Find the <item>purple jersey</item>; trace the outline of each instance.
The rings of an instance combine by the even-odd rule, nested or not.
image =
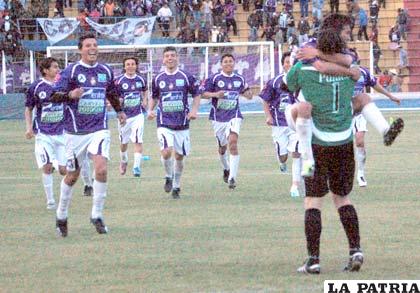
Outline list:
[[[44,79],[40,79],[31,85],[27,92],[25,106],[32,109],[36,108],[34,121],[33,122],[33,127],[34,133],[42,133],[48,135],[59,135],[63,134],[64,126],[64,108],[63,103],[51,103],[51,96],[53,92],[53,83]]]
[[[170,74],[165,71],[160,72],[154,79],[152,83],[152,95],[153,99],[158,100],[157,113],[157,126],[169,128],[175,130],[183,130],[189,128],[189,121],[187,118],[187,114],[189,113],[188,94],[191,94],[193,98],[199,95],[199,81],[192,75],[178,68],[174,73]]]
[[[222,72],[210,76],[206,81],[205,79],[204,90],[206,92],[213,92],[224,91],[225,94],[223,98],[212,98],[211,102],[212,106],[210,112],[209,119],[220,122],[227,122],[234,118],[243,118],[239,108],[239,95],[246,91],[249,87],[242,76],[236,73],[233,73],[229,76]]]
[[[68,92],[80,87],[84,89],[82,97],[78,100],[73,100],[66,103],[64,128],[66,132],[71,133],[82,134],[91,133],[108,128],[106,109],[106,94],[111,91],[118,92],[114,82],[113,74],[110,68],[106,65],[98,63],[92,66],[79,61],[79,62],[71,64],[64,69],[55,87],[55,91]]]
[[[143,105],[142,107],[143,97],[143,92],[145,92],[147,88],[147,84],[144,78],[137,74],[133,77],[129,77],[125,74],[116,78],[115,83],[117,87],[123,101],[122,105],[125,113],[128,118],[134,117],[145,112]]]
[[[284,74],[281,74],[274,78],[268,81],[268,82],[260,94],[260,96],[264,101],[268,103],[273,120],[273,126],[287,126],[287,123],[284,112],[287,105],[295,103],[295,101],[293,93],[289,92],[286,85],[283,80]]]
[[[364,67],[360,67],[361,75],[359,79],[355,84],[354,95],[355,96],[359,94],[364,92],[364,88],[367,87],[374,87],[377,83],[377,82],[376,78],[372,75],[370,73],[368,69]]]

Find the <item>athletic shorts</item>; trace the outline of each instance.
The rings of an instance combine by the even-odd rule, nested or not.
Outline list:
[[[143,113],[138,115],[127,119],[127,120],[126,124],[122,127],[118,121],[118,126],[119,136],[121,144],[127,144],[131,139],[131,142],[140,144],[143,143],[144,121],[144,117]]]
[[[35,155],[38,167],[38,168],[42,168],[45,164],[52,164],[55,159],[59,166],[66,166],[66,162],[65,141],[64,135],[46,135],[42,133],[38,133],[35,137]]]
[[[283,155],[287,155],[289,151],[290,152],[298,152],[298,148],[297,137],[296,133],[287,126],[272,126],[272,134],[273,142],[276,148],[278,155],[282,156]]]
[[[323,197],[330,191],[336,195],[345,196],[351,192],[353,185],[355,166],[353,146],[353,142],[352,142],[338,146],[323,146],[312,144],[313,153],[315,162],[315,169],[314,176],[305,178],[306,197]]]
[[[285,115],[286,121],[288,125],[291,130],[296,131],[296,125],[295,121],[294,121],[291,113],[292,105],[288,105],[287,107],[286,105],[285,113],[284,111]]]
[[[65,134],[66,142],[66,146],[67,168],[68,171],[74,171],[77,169],[81,168],[82,164],[84,160],[92,155],[100,155],[109,160],[110,140],[110,130],[101,130],[93,133],[86,134],[80,135],[76,135],[67,133]]]
[[[363,116],[362,114],[359,114],[353,118],[354,127],[353,128],[353,134],[357,133],[358,132],[367,132],[367,122]]]
[[[225,146],[228,144],[228,138],[231,132],[235,133],[239,136],[242,120],[242,118],[234,118],[227,122],[224,122],[212,121],[213,131],[214,129],[214,134],[217,140],[220,147]]]
[[[159,142],[160,146],[160,150],[168,148],[174,148],[175,152],[180,155],[187,156],[189,155],[191,147],[190,142],[190,136],[189,129],[183,130],[173,130],[168,128],[162,127],[157,127],[157,135]]]

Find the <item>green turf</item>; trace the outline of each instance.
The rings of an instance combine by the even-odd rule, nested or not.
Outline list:
[[[367,164],[368,187],[364,189],[355,186],[352,197],[359,214],[362,244],[367,260],[360,273],[348,274],[340,272],[347,258],[347,242],[336,212],[329,197],[324,204],[321,250],[322,274],[318,276],[301,276],[294,272],[304,259],[306,252],[303,228],[303,199],[289,197],[290,175],[281,175],[274,155],[270,128],[266,126],[262,115],[245,116],[241,132],[239,146],[241,160],[237,188],[232,192],[222,180],[222,174],[210,123],[204,116],[191,124],[192,153],[185,164],[180,201],[174,201],[163,191],[164,175],[160,161],[154,122],[147,122],[144,147],[151,160],[143,163],[142,179],[134,179],[129,171],[123,178],[118,172],[119,160],[115,120],[111,121],[112,135],[111,161],[109,165],[109,189],[105,211],[105,219],[111,233],[99,236],[89,222],[91,199],[82,197],[82,184],[77,182],[69,214],[69,235],[65,240],[55,235],[55,213],[47,211],[41,181],[41,172],[37,170],[33,153],[33,141],[24,140],[24,121],[0,121],[0,128],[0,260],[0,292],[26,291],[31,292],[83,291],[140,292],[321,292],[325,279],[416,279],[420,276],[419,231],[420,160],[418,126],[420,122],[420,114],[407,112],[402,114],[406,121],[406,129],[393,147],[384,147],[378,134],[371,129],[367,136],[368,159]],[[54,182],[57,199],[60,179],[56,173]],[[130,146],[130,169],[133,160]]]

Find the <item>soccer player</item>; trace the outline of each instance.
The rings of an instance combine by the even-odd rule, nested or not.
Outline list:
[[[266,117],[266,123],[272,127],[272,136],[276,149],[277,158],[280,165],[280,171],[285,173],[287,169],[286,161],[288,157],[288,151],[292,153],[293,162],[292,165],[292,185],[290,191],[291,197],[299,197],[299,191],[298,187],[301,180],[301,162],[300,155],[297,148],[298,144],[296,134],[292,129],[288,127],[284,112],[286,108],[295,102],[295,99],[293,93],[289,91],[283,79],[291,67],[290,58],[291,52],[287,52],[283,54],[281,61],[285,72],[270,80],[264,88],[260,95],[263,101],[263,107]]]
[[[66,163],[65,148],[65,143],[63,131],[64,119],[64,108],[62,103],[54,103],[51,99],[55,79],[60,69],[57,60],[53,58],[46,58],[40,61],[39,68],[42,78],[34,82],[29,88],[26,95],[25,112],[26,130],[25,135],[28,140],[35,136],[35,156],[39,168],[42,168],[42,179],[47,201],[47,209],[54,210],[56,207],[53,190],[53,162],[55,159],[58,163],[58,170],[61,175],[65,175],[66,171],[65,167]],[[35,107],[35,116],[33,120],[33,110]]]
[[[297,116],[298,112],[293,109],[286,113],[289,125],[302,128],[308,142],[313,141],[309,144],[315,161],[315,168],[313,176],[305,178],[306,195],[305,200],[305,232],[308,252],[309,256],[304,265],[298,268],[299,273],[320,274],[320,268],[319,257],[320,253],[321,219],[321,209],[324,196],[330,191],[348,239],[350,255],[345,271],[358,271],[363,263],[363,255],[360,245],[359,227],[357,213],[349,198],[353,184],[355,164],[354,160],[352,126],[352,98],[355,82],[349,76],[332,76],[322,74],[310,65],[299,62],[287,73],[287,85],[290,91],[300,90],[300,97],[305,100],[295,104],[306,109],[298,114],[304,113],[309,124],[298,125],[298,120],[303,118]],[[322,30],[319,35],[318,44],[318,49],[328,54],[341,52],[346,45],[335,30]],[[307,147],[305,143],[300,142],[303,146]],[[312,121],[307,118],[312,117]]]
[[[64,127],[66,140],[67,174],[62,181],[60,199],[57,211],[56,225],[58,234],[65,238],[68,234],[68,211],[73,191],[73,187],[79,177],[80,169],[87,155],[92,159],[95,173],[95,179],[93,185],[93,202],[91,216],[91,221],[100,235],[109,232],[103,220],[103,211],[107,189],[107,160],[109,159],[110,137],[106,112],[106,98],[116,111],[121,124],[125,124],[126,116],[121,108],[118,91],[115,85],[112,70],[106,65],[97,62],[98,52],[97,41],[95,35],[90,33],[80,37],[78,45],[81,60],[68,66],[62,73],[55,87],[55,92],[52,99],[65,102],[66,106]]]
[[[197,118],[197,114],[200,102],[199,87],[199,81],[192,75],[178,68],[178,55],[175,47],[166,47],[163,52],[163,60],[164,70],[155,76],[152,83],[152,99],[149,103],[148,110],[148,120],[157,119],[157,135],[160,145],[162,163],[165,169],[165,179],[164,190],[168,193],[172,191],[172,196],[175,200],[180,198],[180,181],[184,165],[183,158],[190,153],[190,144],[189,121]],[[188,96],[190,93],[193,98],[193,102],[191,112],[188,103]],[[154,110],[157,103],[157,111]],[[173,152],[175,160],[172,159]]]
[[[220,73],[215,74],[206,79],[204,86],[204,90],[202,97],[206,99],[211,99],[212,106],[210,112],[209,118],[212,122],[213,129],[218,143],[218,150],[223,169],[223,179],[228,185],[230,189],[236,188],[236,181],[239,164],[238,139],[241,125],[243,117],[240,111],[239,104],[239,96],[242,95],[248,99],[252,99],[252,93],[247,83],[245,82],[244,77],[234,72],[235,59],[232,54],[224,54],[221,58],[221,65],[222,69]],[[230,157],[227,152],[227,147],[229,147]]]
[[[137,73],[138,59],[134,57],[128,57],[123,60],[124,70],[124,74],[116,78],[115,82],[121,94],[120,101],[123,105],[123,109],[127,117],[127,123],[123,126],[118,123],[120,142],[120,174],[124,175],[126,172],[128,161],[128,156],[127,152],[129,139],[134,143],[134,162],[132,172],[135,177],[141,177],[141,166],[143,147],[144,117],[144,113],[146,113],[147,101],[147,96],[146,92],[147,88],[147,83],[145,79]]]

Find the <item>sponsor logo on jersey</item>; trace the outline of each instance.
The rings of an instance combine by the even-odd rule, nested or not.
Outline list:
[[[218,86],[218,87],[222,88],[223,86],[224,88],[225,84],[221,79],[220,82],[219,80],[217,84]]]
[[[233,85],[235,88],[239,88],[241,86],[241,82],[239,81],[235,81],[234,80]]]
[[[123,89],[127,90],[128,88],[128,84],[127,83],[123,83],[122,86]]]
[[[183,79],[176,79],[176,84],[177,88],[179,86],[184,86],[185,82]]]
[[[100,73],[96,76],[98,77],[98,81],[101,82],[106,82],[107,80],[106,74]]]
[[[136,83],[136,87],[139,88],[143,86],[143,85],[141,81],[137,81]]]
[[[161,89],[165,88],[166,84],[165,81],[160,81],[159,84],[159,86]]]
[[[86,81],[86,76],[83,74],[78,74],[77,78],[80,83],[85,83]]]

